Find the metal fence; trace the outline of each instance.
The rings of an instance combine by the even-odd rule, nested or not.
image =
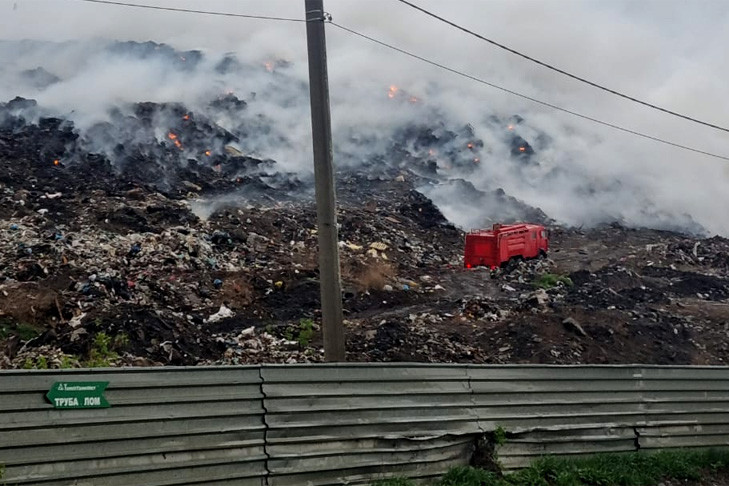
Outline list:
[[[0,374],[0,462],[6,465],[4,481],[11,485],[101,485],[110,486],[195,485],[260,485],[266,474],[265,433],[259,368],[180,369],[159,368],[55,372],[4,372]],[[53,382],[64,381],[110,381],[105,395],[112,407],[101,409],[60,410],[53,408],[44,398]]]
[[[0,464],[7,466],[4,481],[11,485],[267,485],[271,486],[365,484],[394,474],[429,481],[455,465],[469,463],[478,439],[501,427],[507,434],[507,442],[497,450],[500,462],[507,468],[521,467],[543,454],[575,455],[663,448],[729,446],[729,368],[709,367],[599,366],[487,366],[388,364],[342,364],[334,365],[269,365],[245,367],[129,369],[0,372]],[[112,407],[104,409],[58,410],[43,398],[55,381],[72,381],[109,381],[106,396]]]

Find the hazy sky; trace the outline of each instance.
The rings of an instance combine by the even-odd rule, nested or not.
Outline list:
[[[620,191],[582,204],[575,200],[571,180],[561,180],[557,187],[546,186],[535,173],[532,181],[509,177],[500,182],[509,192],[568,222],[580,222],[586,206],[619,205],[625,214],[640,212],[638,206],[643,196],[673,212],[688,212],[712,231],[729,235],[729,217],[723,208],[729,204],[729,162],[684,152],[579,120],[447,73],[329,27],[327,31],[334,124],[377,123],[380,115],[372,105],[362,101],[363,92],[380,90],[393,83],[412,92],[438,98],[450,117],[469,122],[487,110],[526,115],[535,127],[556,137],[555,148],[540,161],[545,170],[559,166],[589,174],[599,184],[617,180],[625,183]],[[646,101],[720,125],[729,127],[729,54],[729,2],[724,0],[586,1],[556,0],[414,0],[418,4],[497,41],[576,74]],[[598,91],[505,52],[436,21],[394,0],[327,0],[324,7],[338,23],[500,85],[580,113],[700,149],[729,156],[729,134],[664,115]],[[209,53],[235,52],[244,59],[282,58],[295,61],[301,78],[305,79],[305,26],[300,23],[286,23],[155,11],[85,3],[77,0],[0,0],[0,37],[6,39],[40,39],[56,41],[99,38],[167,42],[176,47],[202,49]],[[304,0],[135,0],[145,4],[249,14],[303,18]],[[122,80],[98,96],[129,88],[124,75],[113,74]],[[93,78],[98,87],[108,82],[111,76]],[[140,92],[150,92],[150,84],[140,84]],[[71,61],[66,69],[76,69]]]

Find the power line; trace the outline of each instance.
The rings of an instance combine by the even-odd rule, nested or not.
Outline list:
[[[485,37],[462,26],[429,11],[407,0],[396,0],[415,9],[427,15],[488,43],[563,75],[609,93],[659,111],[702,125],[713,128],[720,131],[729,132],[729,128],[723,127],[688,116],[633,97],[570,73],[545,62],[541,61],[521,52]]]
[[[329,23],[335,27],[379,45],[385,47],[455,74],[488,86],[533,102],[571,115],[591,121],[595,123],[661,143],[693,152],[724,160],[729,161],[729,157],[716,154],[683,145],[637,131],[626,128],[585,115],[558,106],[503,87],[492,83],[480,78],[460,71],[423,57],[343,26],[334,22]]]
[[[457,70],[415,54],[343,26],[332,21],[329,15],[325,14],[323,20],[340,29],[380,45],[458,75],[547,107],[591,121],[595,123],[681,149],[728,161],[729,157],[716,154],[686,146],[610,123],[557,106],[497,85],[472,75]],[[159,10],[222,16],[268,20],[299,22],[308,22],[304,19],[300,19],[240,14],[166,7],[154,6],[107,0],[75,0],[84,2]],[[399,0],[420,10],[420,8],[404,0]],[[708,125],[718,129],[729,131],[721,127]],[[322,21],[317,17],[316,21]],[[523,54],[513,51],[518,54]]]
[[[209,15],[241,18],[267,20],[297,22],[306,22],[305,19],[286,18],[282,17],[250,15],[212,11],[208,11],[168,7],[155,6],[106,0],[75,0],[84,2],[91,3],[129,7],[168,11],[190,13]]]

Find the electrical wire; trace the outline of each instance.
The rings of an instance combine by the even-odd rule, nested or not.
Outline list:
[[[342,30],[382,46],[463,77],[547,107],[620,131],[638,136],[681,149],[720,159],[729,161],[729,157],[720,155],[690,147],[640,132],[626,128],[566,109],[561,107],[497,85],[472,75],[457,70],[379,40],[336,23],[331,20],[331,15],[324,13],[322,18],[314,18],[310,21],[325,21]],[[83,2],[160,10],[221,16],[268,20],[298,22],[306,22],[309,20],[266,16],[260,16],[210,11],[154,6],[107,0],[75,0]],[[404,0],[399,0],[420,10],[420,8]],[[713,127],[724,130],[720,127]]]
[[[724,160],[729,161],[729,156],[720,155],[683,145],[650,135],[597,119],[529,96],[518,92],[492,83],[477,77],[444,65],[421,56],[348,28],[332,21],[331,25],[351,34],[365,39],[369,41],[421,61],[452,73],[516,96],[547,107],[617,130],[678,148],[708,156]]]
[[[295,22],[308,22],[304,19],[287,18],[281,17],[252,15],[211,11],[196,10],[172,7],[165,7],[139,4],[106,0],[75,0],[82,2],[129,7],[168,11],[190,13],[209,15],[264,20]]]
[[[614,95],[673,116],[722,131],[729,132],[729,128],[724,127],[697,119],[656,105],[612,89],[573,74],[530,56],[479,34],[427,10],[407,0],[396,0],[427,15],[479,39],[544,67],[573,79]]]

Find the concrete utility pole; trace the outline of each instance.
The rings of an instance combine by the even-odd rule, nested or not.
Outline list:
[[[305,8],[307,24],[307,37],[314,159],[319,251],[319,269],[321,296],[322,318],[325,358],[328,362],[345,361],[345,344],[343,326],[343,319],[336,214],[330,115],[323,0],[305,0]]]

